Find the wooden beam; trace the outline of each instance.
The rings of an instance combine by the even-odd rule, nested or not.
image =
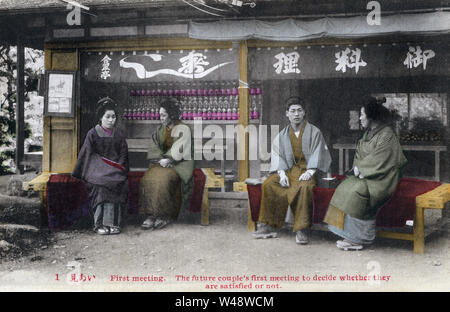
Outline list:
[[[23,44],[22,38],[19,36],[17,39],[17,86],[16,93],[17,91],[16,114],[16,155],[15,159],[17,168],[16,169],[16,173],[20,174],[24,174],[24,167],[22,163],[24,156],[24,113],[25,81],[24,72],[25,64],[24,50],[25,48]]]
[[[238,132],[239,139],[238,154],[240,154],[239,150],[244,148],[245,159],[239,160],[238,177],[241,182],[248,178],[250,173],[249,154],[249,135],[248,130],[250,110],[249,103],[248,78],[248,48],[247,41],[241,41],[239,47],[239,72],[240,76],[239,89],[239,134]]]
[[[300,41],[273,41],[257,39],[252,39],[248,40],[248,47],[251,48],[283,47],[290,47],[315,46],[319,46],[323,45],[325,46],[344,45],[371,44],[383,44],[395,42],[398,43],[405,43],[409,42],[414,41],[414,37],[405,35],[403,36],[387,36],[375,37],[351,38],[317,38],[308,40]],[[428,37],[424,36],[420,38],[420,41],[433,42],[433,37]]]
[[[415,240],[414,239],[413,234],[407,233],[392,232],[386,231],[377,231],[376,234],[379,237],[395,239],[411,241]]]
[[[45,47],[52,50],[65,49],[87,49],[91,51],[102,51],[106,49],[109,51],[144,50],[159,50],[170,49],[175,50],[198,49],[212,48],[217,49],[232,48],[232,42],[220,41],[201,40],[186,38],[141,38],[143,39],[104,40],[88,42],[72,42],[46,43]]]

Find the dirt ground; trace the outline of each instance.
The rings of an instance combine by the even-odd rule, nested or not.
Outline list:
[[[281,231],[278,238],[256,241],[247,230],[247,210],[233,207],[233,211],[211,209],[211,225],[205,226],[183,222],[174,223],[161,230],[153,231],[141,231],[138,219],[128,219],[121,235],[105,236],[97,235],[85,224],[69,230],[50,233],[48,242],[25,256],[15,260],[4,260],[0,264],[0,291],[199,291],[403,291],[450,291],[450,228],[447,224],[426,238],[425,255],[414,254],[412,242],[384,239],[377,239],[374,245],[361,251],[345,252],[335,247],[336,236],[326,231],[312,230],[310,244],[303,246],[295,244],[294,234],[287,229]]]
[[[176,223],[158,231],[142,231],[137,224],[126,225],[122,234],[114,236],[99,236],[88,229],[57,232],[52,235],[52,242],[22,259],[0,263],[0,291],[17,290],[112,291],[207,291],[207,285],[217,285],[217,290],[250,291],[328,291],[332,290],[349,291],[450,291],[450,260],[450,233],[448,228],[437,232],[427,238],[425,255],[413,254],[411,242],[378,239],[374,245],[362,251],[345,252],[335,248],[335,238],[332,234],[321,231],[312,231],[311,244],[304,246],[295,245],[293,232],[282,230],[278,238],[265,240],[256,240],[248,233],[244,222],[232,224],[223,220],[217,220],[209,226]],[[369,281],[359,280],[341,281],[339,277],[344,275],[365,277],[372,274],[386,280]],[[246,289],[232,288],[242,282]],[[78,280],[87,280],[76,282],[71,280],[74,273]],[[193,275],[204,278],[200,280],[193,280]],[[122,282],[113,276],[122,276]],[[143,279],[131,281],[134,276]],[[324,278],[316,281],[314,276]],[[233,286],[233,278],[238,279]]]

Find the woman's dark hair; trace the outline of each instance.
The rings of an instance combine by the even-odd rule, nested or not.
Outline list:
[[[108,97],[106,97],[101,99],[97,102],[96,116],[98,123],[101,124],[101,120],[107,110],[113,110],[115,113],[117,118],[118,114],[117,113],[117,105],[114,100]]]
[[[387,101],[385,97],[378,99],[372,96],[368,96],[363,99],[362,106],[364,109],[366,116],[373,121],[377,121],[385,123],[391,122],[397,118],[398,116],[396,111],[392,111],[382,105]]]
[[[175,121],[179,120],[181,116],[181,112],[179,107],[178,102],[175,98],[169,98],[164,100],[163,100],[160,105],[160,108],[164,108],[168,114],[170,119],[174,121]]]

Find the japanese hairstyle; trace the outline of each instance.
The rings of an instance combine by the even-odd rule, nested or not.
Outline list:
[[[118,114],[117,105],[115,101],[108,97],[104,97],[97,102],[96,115],[96,117],[98,124],[101,124],[101,120],[107,110],[112,110],[115,112],[117,118]]]
[[[168,114],[170,119],[173,121],[175,121],[179,120],[181,116],[181,112],[180,110],[178,101],[174,98],[170,98],[163,100],[160,105],[160,108],[164,108]]]

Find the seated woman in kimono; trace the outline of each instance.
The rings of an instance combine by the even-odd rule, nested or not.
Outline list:
[[[126,141],[126,137],[122,131],[115,127],[117,116],[118,116],[115,102],[111,99],[107,97],[98,101],[96,113],[98,124],[93,128],[88,131],[83,145],[80,151],[77,162],[72,174],[75,177],[84,181],[87,189],[90,205],[94,212],[94,231],[101,235],[114,234],[119,234],[121,221],[122,211],[127,199],[127,180],[129,168],[128,155],[128,149]]]
[[[142,225],[142,229],[160,229],[177,219],[181,207],[188,203],[193,187],[193,179],[194,161],[192,155],[192,151],[191,132],[188,126],[180,122],[181,112],[175,99],[169,98],[161,103],[160,108],[160,114],[161,124],[153,134],[151,139],[147,157],[152,163],[140,181],[139,188],[139,213],[146,215],[146,219]]]
[[[358,250],[372,243],[375,238],[375,222],[377,211],[391,196],[401,175],[401,171],[407,162],[396,134],[388,124],[395,115],[381,104],[386,100],[380,101],[372,97],[365,99],[361,108],[360,121],[363,128],[367,129],[357,144],[353,165],[353,175],[346,178],[337,188],[330,202],[324,221],[330,225],[328,229],[344,239],[337,241],[337,247],[344,250]]]

